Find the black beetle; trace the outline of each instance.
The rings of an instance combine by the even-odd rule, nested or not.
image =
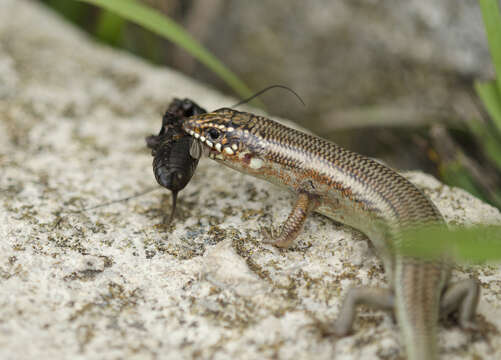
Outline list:
[[[172,192],[172,211],[168,221],[165,217],[163,222],[170,223],[174,217],[176,206],[178,192],[186,186],[192,177],[198,164],[199,159],[202,151],[200,144],[194,139],[182,130],[182,125],[184,118],[195,115],[206,113],[206,110],[197,105],[196,103],[188,99],[174,99],[170,104],[162,119],[162,126],[158,135],[151,135],[146,138],[147,146],[152,150],[153,162],[153,172],[158,183]]]

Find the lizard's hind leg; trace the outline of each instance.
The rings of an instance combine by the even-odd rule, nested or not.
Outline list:
[[[394,294],[390,289],[378,288],[351,288],[348,292],[341,306],[338,317],[329,329],[332,334],[339,336],[345,336],[351,332],[353,323],[355,318],[356,306],[364,304],[378,309],[389,310],[394,310]]]
[[[441,300],[441,306],[440,308],[441,316],[445,318],[451,313],[456,310],[458,311],[459,315],[458,319],[459,323],[462,328],[474,328],[475,326],[473,322],[479,298],[480,290],[480,286],[478,281],[474,279],[468,279],[449,285],[443,293]]]

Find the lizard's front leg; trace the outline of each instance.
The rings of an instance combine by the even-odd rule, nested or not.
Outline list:
[[[296,202],[286,221],[283,223],[280,235],[275,239],[270,233],[266,234],[269,238],[263,242],[271,244],[281,248],[286,248],[290,246],[299,234],[307,217],[319,204],[318,198],[315,196],[305,192],[299,192]]]

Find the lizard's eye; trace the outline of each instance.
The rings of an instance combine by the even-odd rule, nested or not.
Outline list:
[[[212,141],[214,141],[218,140],[221,134],[220,131],[214,128],[212,128],[208,131],[208,135]]]

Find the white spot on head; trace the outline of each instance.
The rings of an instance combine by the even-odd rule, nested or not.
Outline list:
[[[235,151],[239,150],[238,149],[237,143],[236,145],[235,143],[231,145],[231,148]]]
[[[252,157],[249,164],[250,168],[254,169],[258,169],[262,167],[263,165],[263,161],[260,159],[256,157]]]
[[[233,150],[229,147],[225,147],[224,150],[227,154],[232,155],[234,154]]]

